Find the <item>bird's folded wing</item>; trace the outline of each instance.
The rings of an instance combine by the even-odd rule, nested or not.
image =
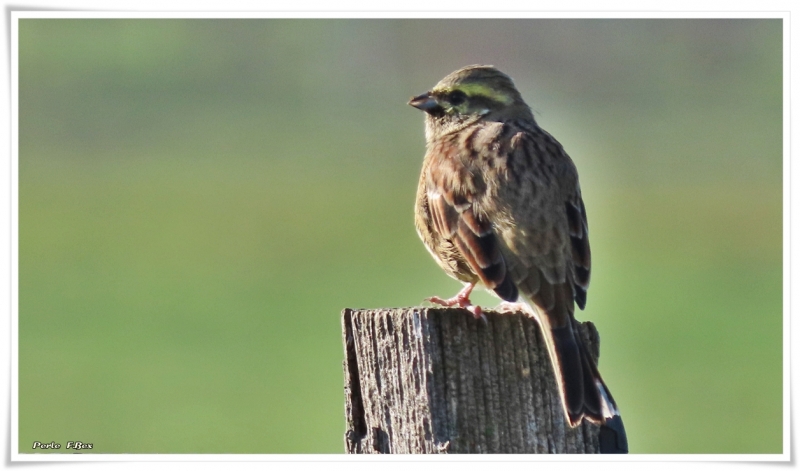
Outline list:
[[[582,309],[585,304],[589,278],[589,268],[590,262],[588,240],[584,218],[575,210],[571,216],[570,209],[562,209],[564,205],[550,206],[555,211],[567,211],[566,215],[551,214],[546,223],[539,225],[529,225],[523,222],[532,218],[521,218],[509,227],[498,228],[503,255],[510,277],[523,297],[531,301],[548,314],[553,327],[565,326],[574,310],[573,299]],[[573,224],[568,220],[577,216],[579,232],[573,229]]]
[[[507,275],[506,264],[499,246],[499,242],[490,222],[476,212],[472,194],[459,193],[452,189],[447,189],[433,181],[428,186],[427,196],[434,230],[443,238],[452,242],[467,263],[486,287],[494,291],[498,296],[507,301],[513,302],[517,300],[518,294],[517,288]]]
[[[589,284],[591,267],[591,255],[588,234],[588,227],[585,208],[579,189],[570,200],[565,203],[569,232],[573,271],[573,284],[575,291],[574,299],[581,309],[585,308],[587,292]]]

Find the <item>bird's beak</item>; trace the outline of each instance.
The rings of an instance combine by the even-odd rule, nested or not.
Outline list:
[[[420,95],[412,98],[408,103],[410,105],[420,110],[428,112],[434,109],[439,106],[439,104],[435,97],[431,96],[430,91]]]

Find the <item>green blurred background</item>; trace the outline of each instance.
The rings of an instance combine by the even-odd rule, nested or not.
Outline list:
[[[339,313],[343,307],[417,306],[427,295],[452,295],[460,287],[436,266],[413,231],[412,206],[424,148],[423,115],[405,104],[409,96],[426,91],[448,72],[472,63],[494,64],[512,76],[542,125],[561,141],[578,166],[592,234],[593,274],[587,309],[577,315],[595,322],[603,339],[600,367],[622,410],[632,453],[780,453],[782,449],[782,26],[781,20],[562,20],[558,19],[468,20],[84,20],[22,19],[19,28],[20,207],[19,422],[20,452],[30,452],[32,441],[91,441],[94,453],[343,453],[343,379]],[[481,293],[477,301],[494,306],[495,300]]]

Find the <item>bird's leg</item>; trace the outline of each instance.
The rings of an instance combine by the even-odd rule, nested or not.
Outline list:
[[[437,296],[433,296],[425,299],[425,300],[442,306],[451,307],[456,306],[467,309],[470,312],[477,318],[481,318],[483,314],[480,306],[474,305],[470,301],[469,297],[476,284],[473,283],[469,283],[453,297],[449,299],[443,299]]]

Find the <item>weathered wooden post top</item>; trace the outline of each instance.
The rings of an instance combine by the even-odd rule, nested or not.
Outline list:
[[[477,319],[465,309],[411,307],[400,309],[345,309],[342,314],[343,339],[345,350],[346,450],[353,453],[627,453],[627,440],[619,415],[601,426],[585,420],[577,427],[571,428],[566,421],[548,353],[536,321],[522,313],[509,314],[486,311],[484,319]],[[581,323],[579,332],[596,362],[599,355],[599,338],[593,323]]]

